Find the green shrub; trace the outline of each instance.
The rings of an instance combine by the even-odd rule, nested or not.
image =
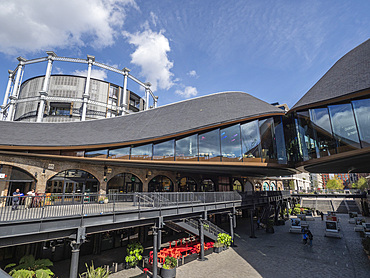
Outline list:
[[[106,269],[102,267],[94,268],[94,265],[92,261],[92,265],[90,267],[86,264],[85,264],[87,271],[83,273],[81,274],[83,275],[79,275],[80,277],[81,278],[105,278],[109,276],[110,272],[106,270]]]
[[[17,278],[34,278],[32,277],[41,278],[46,278],[53,277],[54,273],[48,268],[54,264],[48,259],[41,259],[35,260],[34,255],[26,255],[21,258],[19,262],[18,266],[13,263],[6,266],[5,269],[12,268],[9,273],[12,277]]]
[[[162,267],[165,269],[172,269],[176,267],[177,266],[177,262],[176,258],[168,256],[165,259],[165,261]]]
[[[226,247],[227,247],[231,246],[232,240],[231,236],[225,233],[219,233],[217,239],[217,241],[221,243]]]
[[[129,244],[127,250],[127,254],[125,258],[125,261],[132,267],[136,266],[140,260],[142,260],[142,254],[144,250],[143,246],[138,242],[134,242],[136,243]]]

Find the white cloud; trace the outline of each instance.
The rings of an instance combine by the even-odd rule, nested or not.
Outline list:
[[[91,78],[93,78],[101,80],[105,80],[107,78],[107,74],[105,70],[92,69],[91,72]],[[77,70],[72,73],[74,75],[76,75],[86,77],[87,75],[87,70]]]
[[[190,77],[194,77],[198,78],[198,76],[195,70],[192,70],[186,74],[190,76]]]
[[[175,93],[185,98],[188,98],[196,96],[198,93],[196,88],[194,87],[189,86],[185,87],[183,91],[179,90],[176,90]]]
[[[169,40],[163,35],[161,31],[157,33],[149,29],[147,29],[142,32],[138,32],[134,34],[131,34],[127,32],[123,32],[123,35],[128,39],[129,43],[136,46],[136,50],[131,55],[131,63],[132,63],[141,67],[141,74],[147,81],[151,82],[152,86],[151,88],[154,92],[157,88],[167,90],[174,85],[174,81],[172,80],[173,74],[171,70],[173,66],[173,62],[169,61],[167,54],[170,50]]]
[[[11,54],[22,52],[32,52],[51,49],[58,47],[62,47],[83,46],[89,44],[96,48],[100,48],[112,45],[115,40],[116,33],[115,29],[122,27],[126,14],[125,9],[130,6],[138,9],[134,0],[81,0],[77,1],[73,0],[54,1],[44,0],[20,0],[16,1],[12,0],[3,0],[0,4],[0,26],[5,27],[0,29],[0,52]]]

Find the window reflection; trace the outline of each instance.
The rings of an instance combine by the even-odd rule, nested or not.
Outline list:
[[[318,149],[316,143],[313,130],[311,127],[311,122],[308,111],[305,111],[301,112],[297,112],[296,125],[298,136],[298,147],[300,151],[301,154],[302,152],[303,160],[305,161],[313,158],[317,158]]]
[[[176,160],[198,160],[198,145],[197,136],[196,134],[182,139],[176,140]]]
[[[261,161],[260,148],[260,143],[261,143],[258,124],[258,120],[254,120],[256,121],[249,122],[241,125],[242,146],[243,160],[244,161]]]
[[[102,150],[88,151],[85,152],[85,157],[100,158],[107,158],[108,150],[106,149]]]
[[[370,99],[364,99],[362,100],[358,100],[352,101],[355,116],[358,128],[360,138],[362,145],[362,147],[369,147],[370,145]]]
[[[149,192],[172,192],[173,190],[173,184],[171,180],[168,177],[160,175],[155,177],[149,182],[148,186]]]
[[[200,188],[201,193],[202,192],[211,192],[215,191],[215,187],[214,182],[210,179],[203,179]]]
[[[260,130],[261,138],[261,143],[262,157],[263,161],[268,162],[276,162],[276,155],[274,137],[273,118],[269,118],[264,120],[259,121]]]
[[[337,139],[338,151],[339,153],[360,148],[359,139],[353,113],[351,104],[349,102],[348,104],[332,105],[328,107],[330,115],[334,137]]]
[[[233,126],[226,128],[220,130],[221,143],[222,161],[241,161],[242,159],[241,151],[240,132],[240,125],[238,124]]]
[[[327,108],[318,108],[316,109],[310,109],[309,111],[314,135],[319,152],[320,157],[329,156],[336,153],[336,144],[335,140],[332,135],[331,127],[330,123],[329,114]]]
[[[168,141],[153,145],[153,159],[160,160],[174,161],[174,140],[169,140],[171,141]]]
[[[184,177],[179,180],[178,181],[178,191],[183,192],[196,192],[197,190],[197,185],[196,181],[192,178],[188,177]]]
[[[151,160],[152,156],[152,144],[149,144],[140,146],[137,147],[133,147],[131,150],[131,159],[146,160]]]
[[[217,129],[212,131],[205,133],[199,135],[199,161],[220,161],[220,144],[219,129]]]
[[[284,135],[282,119],[282,117],[276,117],[274,118],[275,136],[276,150],[276,154],[278,161],[278,163],[283,164],[287,164],[287,158],[285,142]]]
[[[108,158],[115,159],[129,159],[130,153],[130,147],[126,147],[122,148],[114,149],[109,150]]]

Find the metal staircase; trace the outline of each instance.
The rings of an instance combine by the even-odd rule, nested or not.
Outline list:
[[[166,225],[177,232],[185,231],[195,235],[199,236],[199,224],[197,220],[189,218],[186,218],[178,221],[168,221],[167,220]],[[209,238],[216,241],[219,233],[224,233],[228,234],[227,232],[220,228],[218,226],[207,220],[202,220],[203,224],[204,235]]]

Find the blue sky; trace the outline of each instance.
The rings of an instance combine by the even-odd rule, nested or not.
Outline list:
[[[97,61],[121,68],[126,67],[131,69],[131,74],[143,81],[151,82],[161,105],[195,97],[223,91],[243,91],[270,103],[274,102],[287,103],[291,108],[339,58],[370,37],[370,1],[277,1],[269,1],[169,0],[145,1],[135,0],[66,0],[62,1],[40,0],[1,0],[0,5],[0,90],[0,99],[2,103],[8,77],[7,69],[15,69],[18,63],[16,57],[21,56],[29,59],[46,56],[45,51],[52,50],[59,56],[86,58],[87,54],[95,56]],[[83,74],[87,71],[86,65],[54,62],[52,73]],[[95,67],[94,76],[122,86],[122,76],[106,72]],[[23,80],[35,75],[45,74],[46,63],[26,66]],[[145,94],[131,81],[128,88],[140,94]]]

